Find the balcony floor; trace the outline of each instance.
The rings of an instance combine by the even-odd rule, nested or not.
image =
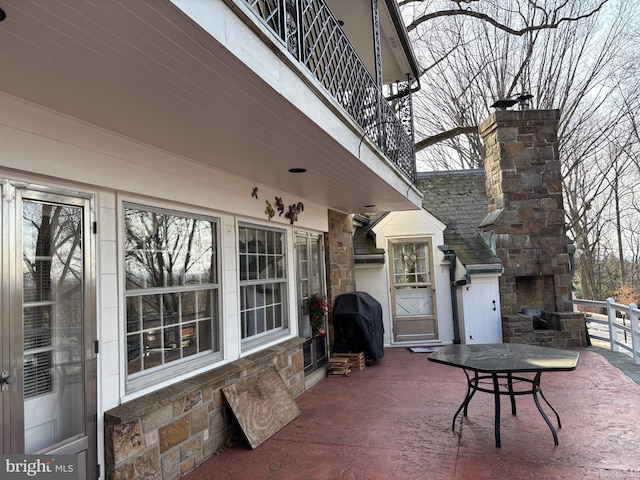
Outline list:
[[[541,385],[546,397],[559,413],[563,428],[558,430],[559,446],[554,446],[552,435],[530,396],[517,397],[517,416],[511,416],[508,398],[501,399],[501,449],[494,444],[493,395],[478,392],[470,403],[468,417],[456,420],[456,433],[451,431],[452,417],[465,395],[465,376],[461,370],[427,361],[428,353],[411,353],[404,348],[387,348],[383,359],[347,377],[327,377],[296,399],[301,415],[253,451],[245,444],[232,447],[209,459],[183,478],[187,480],[234,479],[374,480],[460,479],[636,479],[640,478],[639,447],[640,386],[622,371],[637,374],[640,368],[629,361],[615,362],[621,354],[599,354],[597,349],[580,349],[579,366],[575,371],[543,374]],[[547,408],[553,423],[553,413]]]

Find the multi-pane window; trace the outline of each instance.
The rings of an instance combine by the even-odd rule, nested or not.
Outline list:
[[[130,204],[124,204],[125,256],[126,335],[127,343],[127,372],[129,376],[137,376],[141,373],[158,370],[165,366],[219,351],[219,320],[218,224],[215,219]]]
[[[393,243],[393,280],[396,285],[401,284],[431,284],[431,276],[429,254],[430,251],[428,242],[419,242],[406,241],[402,242]]]
[[[280,231],[249,226],[239,226],[239,261],[241,313],[241,335],[243,340],[253,339],[283,329],[287,326],[285,320],[287,283],[286,272],[285,239],[284,232]]]
[[[304,337],[306,340],[303,346],[304,364],[305,374],[327,362],[328,344],[326,335],[319,334],[318,325],[312,326],[310,316],[309,299],[314,295],[321,297],[326,297],[326,292],[324,276],[324,264],[323,259],[324,252],[323,235],[298,231],[295,235],[295,244],[297,284],[299,336]],[[320,330],[325,328],[325,320],[321,319]]]

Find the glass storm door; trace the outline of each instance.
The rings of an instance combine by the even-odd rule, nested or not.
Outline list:
[[[0,324],[2,343],[2,374],[5,379],[2,385],[0,415],[3,427],[2,454],[43,454],[76,455],[78,459],[78,479],[96,478],[96,413],[94,335],[93,306],[93,282],[91,271],[90,205],[88,199],[20,188],[8,181],[3,181],[1,218],[2,236],[2,306]]]
[[[435,292],[433,287],[431,242],[429,239],[421,240],[400,240],[391,242],[391,279],[393,314],[393,334],[394,342],[417,342],[437,339],[438,334],[437,329],[435,302]]]
[[[309,298],[314,295],[326,296],[326,290],[324,272],[324,248],[322,235],[302,232],[296,232],[296,244],[295,248],[296,256],[298,312],[299,326],[299,335],[306,339],[303,348],[305,373],[311,372],[326,362],[328,358],[327,335],[314,335],[311,327],[308,304]],[[325,332],[328,330],[325,324]]]

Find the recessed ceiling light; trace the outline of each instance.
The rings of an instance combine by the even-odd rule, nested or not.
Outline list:
[[[291,173],[304,173],[308,170],[305,168],[290,168],[288,171]]]

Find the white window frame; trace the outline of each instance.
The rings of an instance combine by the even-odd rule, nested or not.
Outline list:
[[[240,221],[237,228],[236,243],[238,268],[237,272],[239,289],[238,294],[239,307],[238,314],[238,330],[241,341],[241,350],[245,352],[270,343],[277,339],[285,338],[291,334],[290,309],[289,300],[291,283],[289,267],[290,246],[289,235],[289,230],[245,221]],[[243,229],[277,233],[282,237],[281,253],[282,261],[281,270],[284,277],[253,279],[241,279],[243,253],[240,247],[241,233]],[[268,284],[279,284],[282,295],[280,299],[282,321],[282,325],[245,337],[243,330],[243,306],[242,296],[244,287],[256,287]]]
[[[188,211],[169,205],[127,198],[119,202],[119,223],[121,232],[119,253],[121,257],[121,285],[122,311],[121,315],[122,335],[121,341],[124,369],[123,367],[124,386],[126,395],[130,395],[153,386],[158,386],[170,379],[174,379],[219,362],[223,360],[224,348],[225,343],[223,335],[224,330],[223,319],[223,274],[221,258],[224,250],[221,241],[221,230],[223,222],[220,217],[207,212]],[[150,212],[163,213],[182,217],[199,219],[214,223],[216,227],[214,242],[217,277],[215,281],[208,290],[218,297],[213,302],[215,310],[212,314],[211,328],[212,342],[212,350],[195,354],[148,370],[144,370],[129,375],[127,368],[127,313],[126,309],[128,294],[126,287],[126,242],[125,211],[128,207]],[[203,289],[200,287],[176,286],[171,288],[171,293],[189,292]],[[148,293],[167,292],[167,289],[150,288]]]

